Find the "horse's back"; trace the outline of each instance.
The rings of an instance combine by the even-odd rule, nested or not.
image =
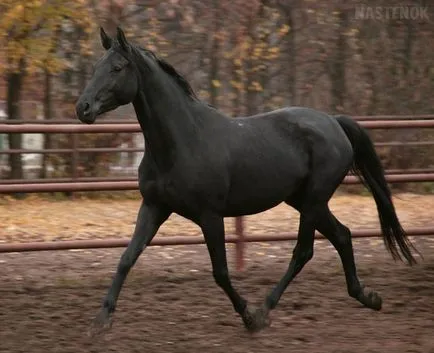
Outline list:
[[[303,140],[305,147],[308,143],[310,150],[318,148],[323,152],[330,150],[338,150],[347,155],[352,157],[352,146],[346,134],[335,117],[314,109],[295,106],[297,107],[289,107],[278,109],[273,111],[244,118],[242,119],[258,129],[267,129],[267,126],[282,133],[286,133],[292,141]]]
[[[332,116],[320,111],[311,108],[294,106],[295,107],[286,107],[263,113],[245,117],[238,118],[243,122],[247,122],[256,125],[268,124],[285,123],[292,125],[304,126],[308,128],[315,129],[322,134],[330,134],[334,133],[339,135],[341,137],[346,135],[342,135],[343,131],[336,119]]]
[[[231,165],[230,170],[231,190],[228,200],[229,209],[233,211],[250,202],[253,213],[287,199],[311,178],[320,178],[325,173],[338,179],[345,174],[352,162],[353,153],[351,145],[345,133],[335,118],[312,109],[293,107],[273,111],[268,113],[232,120],[233,130],[228,135],[230,145]]]

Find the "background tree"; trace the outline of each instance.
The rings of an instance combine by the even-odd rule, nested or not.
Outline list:
[[[6,95],[8,120],[18,120],[22,118],[20,110],[20,103],[24,79],[26,74],[33,74],[37,72],[44,72],[47,78],[46,83],[50,84],[49,76],[61,70],[64,62],[58,57],[56,48],[59,36],[63,26],[69,21],[80,25],[85,28],[89,28],[90,20],[87,10],[82,1],[68,3],[53,1],[24,1],[9,0],[2,2],[1,8],[3,15],[0,20],[0,40],[2,56],[4,56],[3,70],[6,78],[7,91]],[[17,154],[9,154],[10,178],[19,179],[23,177],[21,155]],[[21,134],[10,134],[8,138],[10,149],[21,149]],[[47,115],[51,109],[49,97],[51,92],[47,92],[45,102]]]
[[[320,2],[312,0],[255,0],[248,2],[241,0],[172,0],[164,2],[153,0],[56,1],[31,1],[24,3],[14,0],[5,0],[0,7],[5,15],[0,20],[1,49],[0,63],[5,85],[0,85],[0,95],[7,99],[10,120],[28,116],[31,112],[20,112],[20,100],[29,99],[45,103],[45,117],[74,118],[74,103],[89,76],[92,62],[102,53],[97,30],[101,24],[113,35],[115,26],[121,24],[131,40],[157,53],[183,74],[202,98],[231,116],[253,114],[288,105],[302,105],[332,113],[338,112],[353,115],[404,114],[433,114],[434,98],[434,54],[432,50],[434,23],[424,18],[356,19],[357,8],[362,5],[358,0]],[[383,161],[388,168],[428,168],[434,164],[433,145],[422,148],[379,148]],[[113,154],[88,153],[79,160],[79,175],[89,176],[106,174],[117,156]],[[122,143],[134,148],[135,134],[109,134],[81,136],[79,146],[100,145],[116,146]],[[427,131],[391,130],[371,133],[377,141],[430,139],[434,133]],[[57,175],[71,174],[70,156],[51,156],[48,164],[54,165]],[[48,145],[59,147],[72,145],[75,137],[54,136]],[[13,178],[22,177],[21,160],[16,154],[10,161]],[[122,107],[105,117],[133,117],[132,107]],[[12,148],[20,148],[20,137],[14,134],[10,139]],[[404,6],[398,0],[392,0],[386,6]],[[417,1],[409,1],[405,6],[424,6]],[[369,0],[363,6],[379,6],[377,1]],[[137,154],[130,153],[129,165]]]

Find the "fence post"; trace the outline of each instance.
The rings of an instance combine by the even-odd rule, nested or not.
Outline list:
[[[244,246],[245,248],[244,230],[243,217],[236,217],[235,220],[235,232],[237,236],[237,240],[235,244],[236,250],[236,267],[237,271],[243,271],[244,267]]]
[[[72,146],[71,167],[71,176],[74,182],[78,179],[78,170],[79,160],[78,139],[78,134],[74,133],[72,135]],[[70,198],[74,200],[75,196],[74,192],[70,192]]]

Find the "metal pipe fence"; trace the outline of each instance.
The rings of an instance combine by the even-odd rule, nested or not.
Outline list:
[[[390,120],[429,120],[434,119],[434,114],[416,114],[414,115],[386,115],[364,116],[352,116],[353,119],[357,121],[367,121]],[[42,125],[53,124],[69,124],[73,123],[80,124],[80,123],[75,117],[70,119],[61,119],[39,120],[30,119],[10,120],[5,120],[5,123],[10,124],[38,124]],[[93,124],[123,124],[127,123],[136,124],[138,120],[129,118],[106,119],[102,118],[103,119],[97,119]]]
[[[130,240],[129,238],[112,238],[108,239],[104,239],[61,241],[47,241],[23,243],[8,243],[0,244],[0,253],[41,251],[60,250],[70,250],[91,249],[124,247],[128,245]],[[249,242],[264,242],[287,241],[292,241],[297,239],[297,233],[286,233],[288,234],[256,235],[245,235],[241,238],[236,234],[230,234],[226,235],[226,243],[236,243],[237,260],[238,266],[244,257],[237,257],[244,253],[239,253],[239,246]],[[170,236],[160,237],[156,236],[151,242],[151,246],[169,246],[196,244],[205,244],[203,236]],[[352,230],[352,238],[364,238],[381,237],[381,232],[377,229]],[[434,226],[428,227],[410,228],[406,230],[408,234],[415,237],[434,235]],[[315,235],[315,239],[325,239],[318,231]]]
[[[0,150],[0,154],[66,154],[70,154],[75,152],[82,153],[99,153],[132,152],[144,152],[143,148],[133,147],[106,147],[84,148],[76,147],[78,148],[62,148],[40,149],[8,149]],[[405,147],[409,146],[414,147],[430,146],[434,145],[434,141],[411,141],[405,142],[393,141],[388,142],[377,142],[373,144],[377,147]],[[1,130],[1,124],[0,127]]]
[[[77,182],[69,182],[33,183],[4,184],[0,184],[0,193],[30,193],[53,192],[76,192],[99,191],[119,191],[138,190],[138,184],[137,180],[123,180],[121,181],[99,181]],[[389,183],[420,182],[434,181],[434,173],[420,173],[416,174],[402,174],[386,175],[386,179]],[[359,184],[360,180],[356,177],[351,175],[344,178],[343,183],[348,185]]]
[[[138,186],[137,177],[108,177],[104,178],[80,177],[74,174],[72,178],[59,178],[0,181],[0,193],[34,193],[43,192],[137,190]],[[134,133],[142,131],[136,121],[104,120],[92,125],[71,124],[71,120],[29,121],[21,120],[0,124],[0,133],[61,133],[70,134],[93,133]],[[0,252],[9,252],[102,248],[123,247],[128,244],[129,239],[106,239],[104,240],[69,241],[0,244]],[[363,126],[369,129],[383,129],[434,128],[434,115],[396,116],[383,115],[385,116],[354,117]],[[227,242],[236,244],[236,261],[238,270],[242,270],[244,259],[244,242],[295,240],[297,234],[280,234],[260,236],[244,235],[243,218],[238,216],[235,220],[235,234],[226,236]],[[142,152],[141,148],[78,148],[76,142],[73,148],[52,149],[48,150],[42,149],[27,150],[25,149],[0,151],[0,154],[23,153],[35,153],[39,154],[54,153],[71,153],[76,161],[78,153],[99,152]],[[434,181],[434,168],[421,168],[412,170],[391,170],[387,172],[386,179],[390,183]],[[203,244],[203,238],[196,236],[182,237],[170,237],[155,238],[151,245],[170,245]],[[434,145],[434,141],[417,141],[407,142],[394,141],[377,143],[376,147],[413,146],[429,146]],[[407,229],[408,234],[412,236],[434,235],[434,225],[422,228]],[[378,229],[363,229],[353,231],[353,237],[377,237],[381,235]],[[343,184],[356,184],[361,182],[354,175],[348,175],[344,180]]]
[[[95,124],[90,125],[78,124],[6,124],[0,124],[0,133],[85,133],[118,133],[127,132],[132,133],[141,131],[140,125],[137,123],[125,123]],[[363,120],[358,123],[364,127],[370,129],[395,129],[418,128],[434,128],[434,119],[426,120],[422,119],[416,120]]]

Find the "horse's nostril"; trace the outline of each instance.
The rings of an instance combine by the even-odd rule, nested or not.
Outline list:
[[[89,103],[85,103],[84,105],[84,109],[83,112],[85,116],[86,116],[90,114],[90,105]]]

